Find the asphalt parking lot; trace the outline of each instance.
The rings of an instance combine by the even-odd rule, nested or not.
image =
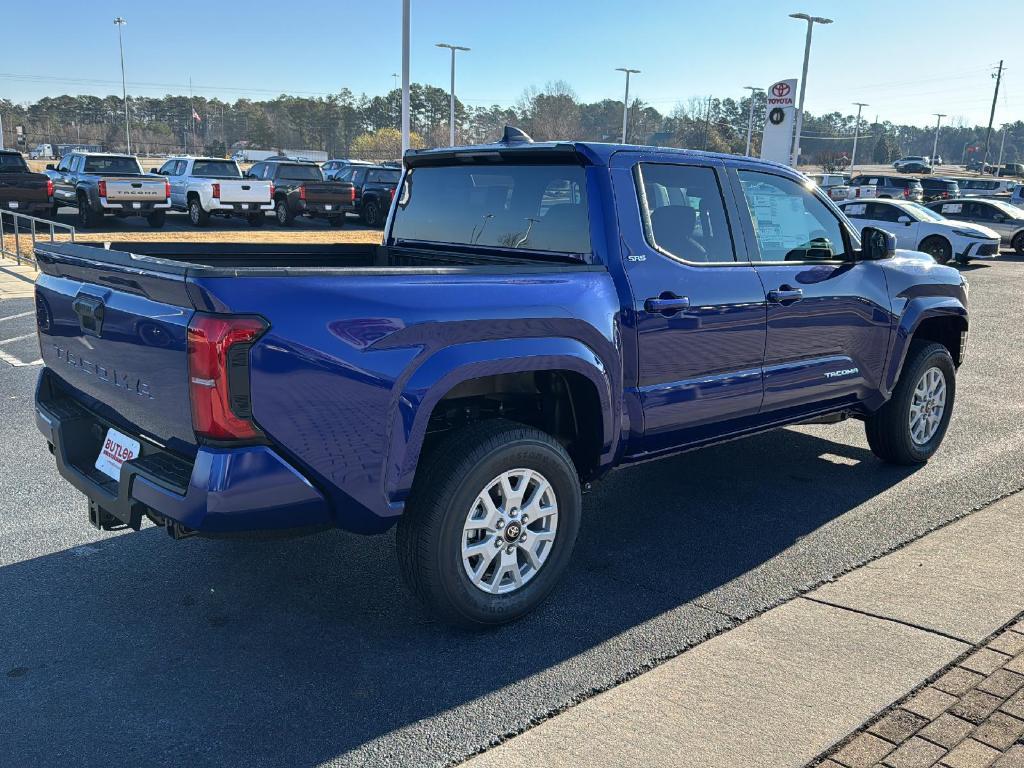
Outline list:
[[[882,465],[868,452],[861,423],[793,428],[614,473],[586,497],[583,528],[566,582],[540,610],[514,626],[486,632],[459,632],[433,623],[399,584],[391,534],[369,539],[338,532],[287,541],[173,541],[153,526],[136,533],[99,534],[87,525],[84,499],[60,479],[33,421],[32,390],[38,370],[31,298],[0,301],[0,488],[7,503],[0,526],[0,761],[21,766],[247,765],[430,766],[454,763],[703,640],[1024,485],[1024,357],[1020,353],[1024,259],[1005,254],[999,262],[965,267],[971,286],[971,348],[958,380],[956,411],[944,447],[930,464],[917,470]]]

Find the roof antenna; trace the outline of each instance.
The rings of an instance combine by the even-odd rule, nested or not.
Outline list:
[[[506,144],[525,143],[533,143],[533,139],[524,131],[516,127],[505,125],[504,132],[501,142]]]

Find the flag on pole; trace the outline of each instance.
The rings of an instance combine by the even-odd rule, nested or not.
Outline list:
[[[200,122],[202,122],[202,119],[198,114],[194,108],[192,110],[192,117],[193,121]]]

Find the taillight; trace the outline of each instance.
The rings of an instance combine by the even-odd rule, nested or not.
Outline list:
[[[260,318],[195,313],[188,326],[188,369],[193,428],[197,436],[217,440],[243,440],[258,437],[261,433],[253,421],[249,381],[249,353],[253,343],[267,328],[267,324]]]
[[[271,182],[269,186],[269,197],[271,201],[274,199],[275,192],[275,188],[273,183]]]
[[[306,197],[306,190],[305,186],[300,186],[299,189],[299,199],[304,202],[307,198]]]
[[[101,198],[105,198],[107,195],[107,185],[105,180],[100,180],[98,183],[98,194]]]
[[[54,191],[54,185],[53,180],[48,178],[47,181],[47,197],[53,197]]]
[[[391,188],[390,191],[390,201],[393,202],[395,196],[396,190],[395,188]]]
[[[903,190],[903,194],[904,198],[909,198],[911,193],[909,188],[904,188]]]
[[[220,195],[221,189],[219,183],[214,183],[210,186],[212,186],[212,197],[215,199],[220,199]]]
[[[165,180],[165,199],[170,199],[171,195],[171,186],[169,180]]]
[[[350,192],[350,202],[354,203],[355,202],[356,194],[355,188],[356,187],[352,186]]]

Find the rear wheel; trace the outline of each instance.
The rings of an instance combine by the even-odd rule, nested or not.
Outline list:
[[[197,227],[204,227],[208,225],[210,220],[210,214],[203,209],[198,197],[190,197],[188,204],[188,215],[191,223]]]
[[[467,625],[496,625],[518,619],[538,606],[561,580],[572,553],[581,517],[581,492],[576,470],[564,448],[552,436],[532,428],[499,419],[471,425],[455,432],[438,445],[420,469],[397,533],[398,556],[404,582],[435,614],[448,623]]]
[[[367,226],[375,228],[381,226],[381,215],[379,202],[372,200],[365,203],[364,208],[364,220]]]
[[[161,228],[164,226],[166,218],[166,210],[158,210],[151,213],[147,216],[147,221],[150,227],[157,229]]]
[[[1019,255],[1024,255],[1024,232],[1019,232],[1012,238],[1011,244],[1015,251]]]
[[[290,226],[294,220],[294,215],[289,208],[286,199],[280,197],[275,204],[275,218],[279,226]]]
[[[879,458],[894,464],[909,465],[925,463],[939,448],[946,432],[952,412],[955,395],[955,368],[949,352],[942,344],[915,339],[911,343],[900,378],[889,401],[865,420],[866,432],[870,448]]]
[[[77,214],[78,224],[81,228],[94,228],[99,226],[103,217],[101,213],[94,211],[87,195],[83,194],[78,196],[78,210]]]
[[[953,254],[952,247],[948,240],[940,236],[931,236],[924,239],[919,246],[919,250],[930,255],[938,264],[947,264],[952,258]]]

